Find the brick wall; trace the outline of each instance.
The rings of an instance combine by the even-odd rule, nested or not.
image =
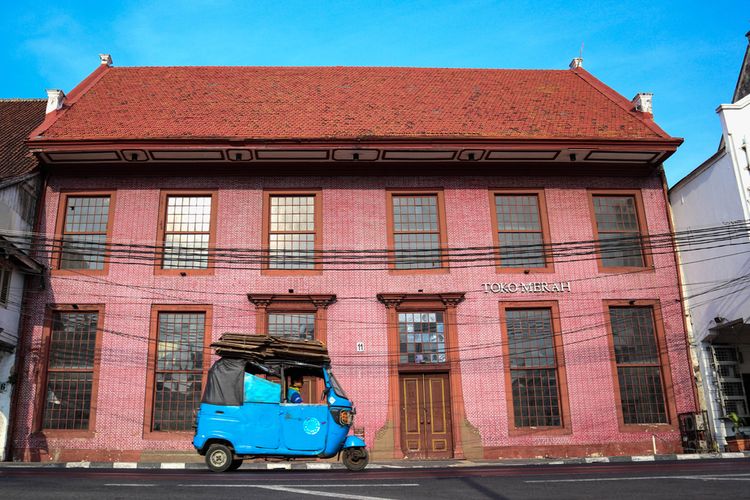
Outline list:
[[[661,303],[677,413],[693,410],[693,395],[673,255],[666,253],[653,256],[656,270],[622,275],[601,274],[594,259],[555,263],[553,274],[498,274],[494,266],[454,269],[446,274],[395,275],[386,271],[328,271],[312,276],[261,276],[260,270],[216,269],[214,276],[155,276],[153,264],[113,264],[102,279],[80,275],[51,276],[50,287],[31,296],[22,351],[24,362],[14,446],[17,458],[49,460],[101,457],[128,459],[159,450],[192,451],[190,436],[176,440],[143,439],[147,344],[152,303],[211,304],[213,308],[212,334],[255,331],[255,307],[247,301],[246,293],[334,293],[339,298],[327,312],[327,338],[335,372],[358,408],[356,427],[364,426],[369,447],[375,444],[378,433],[387,427],[387,367],[386,308],[375,299],[378,293],[415,293],[466,292],[466,300],[457,306],[458,360],[467,422],[460,424],[478,431],[485,456],[527,456],[650,451],[651,431],[620,432],[603,303],[606,299],[658,299]],[[669,232],[660,179],[548,177],[366,177],[220,177],[216,178],[144,177],[51,177],[40,232],[54,233],[61,189],[118,190],[111,235],[115,242],[153,245],[156,239],[160,189],[218,189],[217,247],[260,248],[263,188],[323,189],[323,249],[382,249],[387,247],[386,188],[444,188],[448,245],[454,247],[493,246],[488,188],[545,188],[552,242],[593,240],[588,188],[641,189],[649,234]],[[95,435],[85,439],[48,438],[31,432],[45,304],[106,304]],[[533,434],[509,437],[502,346],[505,333],[499,322],[499,300],[558,300],[570,405],[570,433],[556,436]],[[572,292],[504,296],[484,292],[483,283],[504,281],[572,281]],[[659,446],[676,449],[680,440],[677,430],[659,430]],[[357,355],[355,344],[365,342],[365,352]],[[391,448],[374,451],[401,456]]]

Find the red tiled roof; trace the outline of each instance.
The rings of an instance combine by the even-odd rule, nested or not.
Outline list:
[[[41,136],[48,140],[92,140],[226,138],[263,140],[286,139],[441,138],[485,139],[669,139],[648,117],[632,111],[630,102],[582,70],[507,70],[368,67],[115,67],[104,70],[88,89],[79,90],[69,100],[70,105]]]
[[[34,128],[41,124],[45,116],[46,101],[39,99],[0,99],[0,181],[20,176],[32,172],[38,165],[36,158],[30,153],[24,142]]]

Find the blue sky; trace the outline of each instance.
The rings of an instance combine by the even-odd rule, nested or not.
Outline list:
[[[339,65],[564,69],[584,44],[584,68],[628,98],[642,91],[654,93],[655,120],[671,135],[685,138],[685,143],[665,165],[671,185],[715,152],[720,138],[720,123],[714,109],[732,97],[750,29],[750,0],[616,1],[603,0],[526,2],[520,1],[385,1],[381,2],[333,1],[180,1],[93,2],[89,1],[5,2],[0,27],[0,57],[5,77],[0,79],[0,97],[45,97],[45,88],[59,88],[68,91],[96,67],[99,53],[111,53],[116,66],[169,65]]]

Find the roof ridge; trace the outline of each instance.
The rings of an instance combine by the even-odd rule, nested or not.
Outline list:
[[[639,116],[635,114],[633,109],[629,105],[632,101],[628,101],[624,96],[607,85],[583,68],[577,68],[572,70],[574,74],[590,85],[596,90],[626,112],[626,115],[643,124],[653,132],[660,137],[668,139],[672,138],[669,134],[658,126],[653,119],[649,119],[643,116]]]
[[[114,71],[132,69],[230,69],[242,69],[246,68],[259,69],[383,69],[406,70],[445,70],[468,71],[488,71],[527,72],[565,72],[569,70],[565,69],[545,69],[523,68],[491,68],[469,67],[439,67],[417,66],[367,66],[345,65],[317,66],[288,66],[248,65],[168,65],[164,66],[154,65],[146,65],[142,66],[114,66],[109,69]]]

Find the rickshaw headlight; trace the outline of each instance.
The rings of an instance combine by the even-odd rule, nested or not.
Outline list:
[[[334,417],[336,422],[340,425],[347,426],[353,424],[353,411],[346,409],[333,409],[331,412]]]
[[[349,425],[352,423],[353,417],[351,412],[347,410],[342,410],[339,414],[339,423],[342,425]]]

